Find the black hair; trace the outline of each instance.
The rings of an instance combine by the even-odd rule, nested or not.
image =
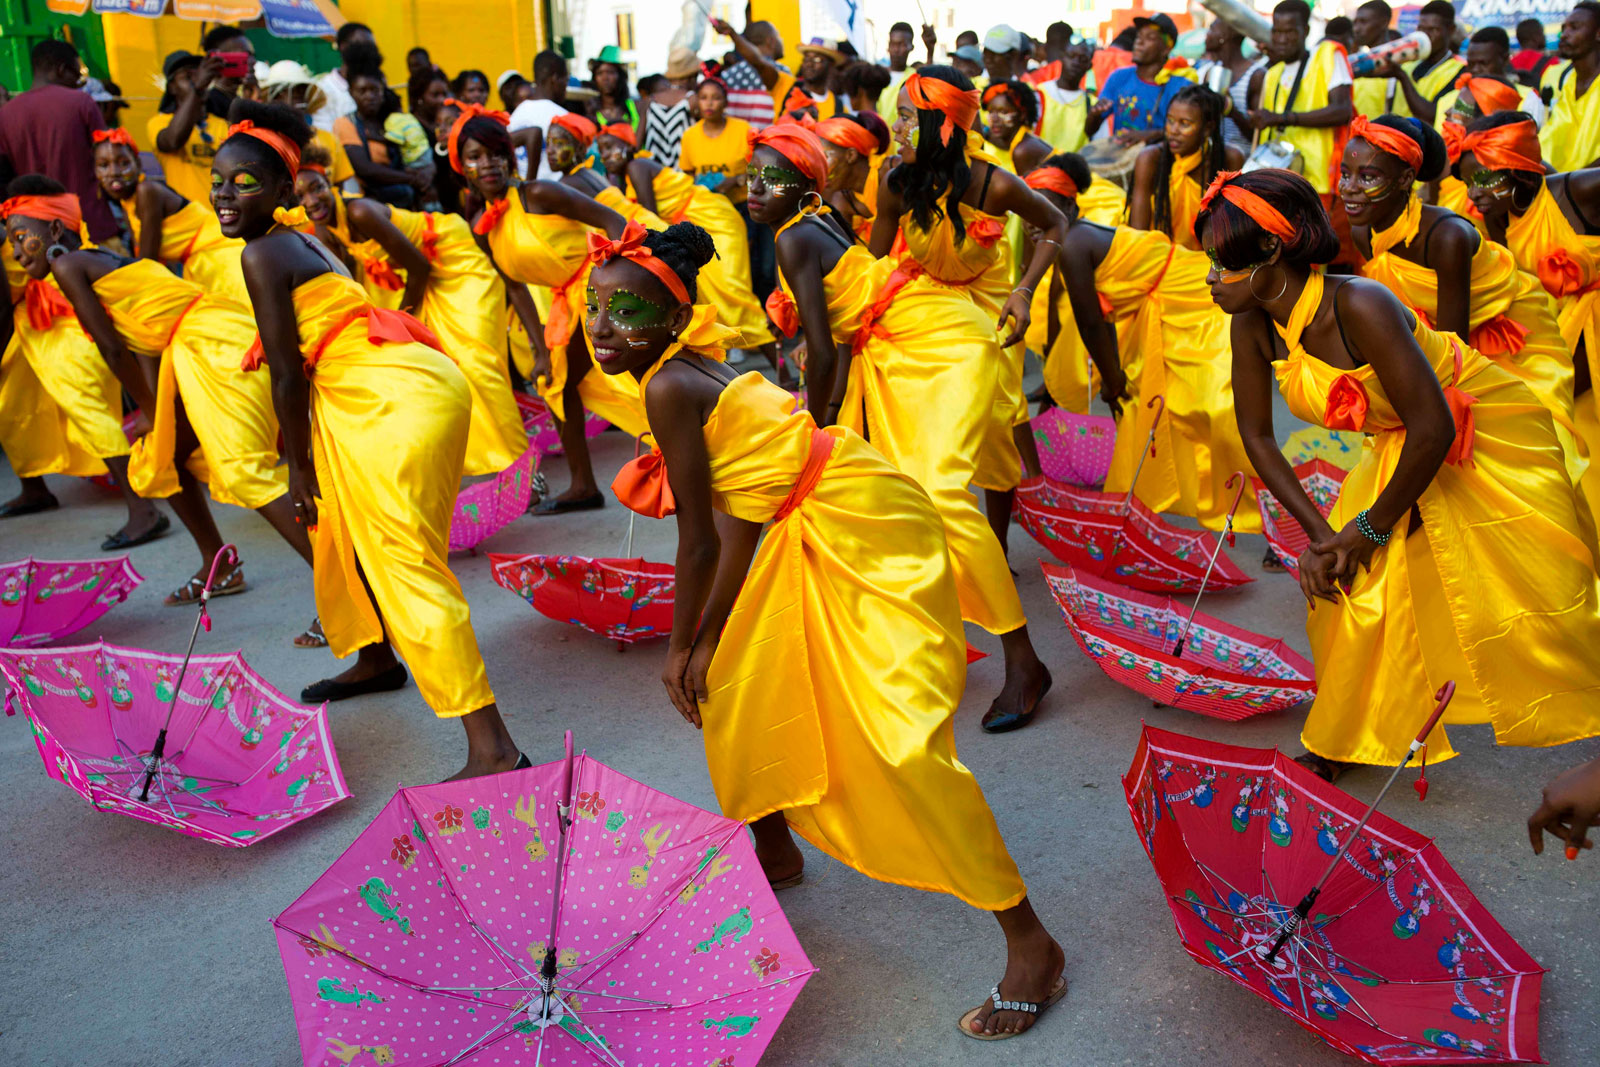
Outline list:
[[[375,36],[369,26],[361,22],[347,21],[336,30],[335,43],[336,50],[342,51],[352,38],[363,31],[370,36]]]
[[[414,46],[407,51],[406,55],[408,60],[415,55],[420,54],[431,57],[427,48],[419,45],[420,46]]]
[[[1363,11],[1374,10],[1380,13],[1385,24],[1392,20],[1393,12],[1391,6],[1384,0],[1368,0],[1357,8],[1358,13]]]
[[[664,76],[660,74],[649,74],[640,78],[637,84],[637,91],[641,97],[650,97],[665,80]]]
[[[79,53],[69,41],[52,38],[48,38],[35,43],[30,52],[31,69],[35,73],[43,73],[68,65],[75,67],[81,62]]]
[[[1273,9],[1272,13],[1274,17],[1281,15],[1299,18],[1309,28],[1312,13],[1310,5],[1304,0],[1281,0]]]
[[[858,90],[865,92],[869,98],[875,100],[890,84],[892,77],[887,67],[863,61],[855,61],[838,68],[833,74],[833,78],[836,82],[835,92],[847,98]]]
[[[303,152],[313,136],[311,126],[287,105],[257,102],[240,97],[235,99],[229,109],[228,122],[232,124],[248,120],[255,125],[286,137]],[[289,172],[283,160],[273,148],[258,138],[242,133],[228,137],[221,147],[231,144],[248,152],[257,160],[265,163],[274,173],[281,174],[292,183],[295,176]]]
[[[958,128],[953,130],[948,144],[941,140],[941,127],[946,119],[943,111],[916,109],[917,146],[915,162],[905,162],[890,172],[889,187],[901,196],[917,226],[928,231],[942,218],[949,217],[957,246],[964,242],[966,228],[958,206],[971,182],[971,170],[967,160],[965,134]],[[920,69],[921,77],[945,82],[964,92],[973,92],[973,82],[964,74],[948,65],[928,65]],[[937,201],[948,192],[943,209]]]
[[[1442,177],[1449,166],[1448,152],[1441,136],[1433,127],[1412,117],[1403,117],[1392,114],[1386,114],[1372,120],[1373,124],[1383,126],[1403,134],[1416,142],[1423,155],[1423,161],[1416,173],[1416,181],[1429,182]]]
[[[1265,168],[1238,175],[1229,182],[1253,193],[1281,212],[1295,233],[1291,239],[1282,242],[1282,262],[1302,270],[1330,262],[1340,251],[1340,242],[1319,196],[1307,180],[1298,174],[1283,169]],[[1210,226],[1217,263],[1227,270],[1241,270],[1265,259],[1265,243],[1271,235],[1244,211],[1220,194],[1197,215],[1194,233],[1198,239]]]
[[[40,174],[26,174],[13,178],[4,191],[7,197],[30,196],[53,196],[67,193],[66,187],[53,178]]]
[[[362,42],[348,46],[344,54],[344,65],[347,70],[346,78],[352,83],[357,77],[371,77],[386,82],[383,72],[383,56],[376,45]]]
[[[589,84],[600,94],[602,101],[606,94],[599,89],[598,82],[594,76],[602,66],[610,66],[618,72],[619,80],[613,96],[619,102],[625,104],[631,99],[628,70],[624,65],[610,62],[601,62],[595,64]]]
[[[1486,44],[1495,45],[1509,53],[1510,49],[1510,39],[1505,29],[1499,26],[1486,26],[1473,33],[1469,39],[1469,44]]]
[[[692,223],[679,221],[663,231],[648,231],[644,240],[645,247],[666,264],[682,281],[692,304],[697,298],[697,278],[699,271],[717,255],[714,241],[707,231]]]
[[[332,155],[330,150],[321,143],[313,139],[305,145],[302,151],[302,165],[315,165],[327,168],[332,165]]]
[[[1021,113],[1024,126],[1031,130],[1039,120],[1039,100],[1036,90],[1025,82],[1015,79],[1002,82],[992,83],[985,93],[997,85],[1003,86]]]
[[[1353,31],[1353,23],[1351,18],[1340,16],[1329,20],[1325,27],[1325,37],[1334,38],[1350,35]]]
[[[1058,21],[1048,25],[1045,40],[1048,43],[1059,41],[1063,43],[1069,42],[1073,34],[1073,26],[1063,21]]]
[[[1092,171],[1080,155],[1073,153],[1056,153],[1047,158],[1035,169],[1059,169],[1068,176],[1081,192],[1086,191],[1094,179]],[[1069,221],[1074,222],[1080,217],[1076,197],[1063,210]]]
[[[1547,36],[1544,26],[1538,19],[1529,18],[1518,21],[1515,28],[1517,38],[1520,42],[1525,39],[1536,39],[1542,49],[1545,45]]]
[[[1418,17],[1427,16],[1435,16],[1443,19],[1452,26],[1456,23],[1456,11],[1453,3],[1448,0],[1431,0],[1421,8]]]
[[[848,113],[842,116],[862,127],[876,139],[878,153],[883,153],[888,150],[891,138],[890,131],[886,122],[880,115],[872,111],[861,111],[853,113]]]
[[[909,23],[903,21],[899,21],[891,25],[888,32],[891,34],[898,32],[903,32],[912,36],[915,40],[915,35],[913,29]]]
[[[443,81],[449,86],[449,82],[443,72],[436,68],[431,68],[409,77],[407,84],[407,97],[410,107],[414,109],[417,103],[426,92],[429,86],[436,81]]]
[[[457,139],[458,146],[463,146],[468,139],[478,142],[488,151],[496,155],[508,158],[514,158],[513,150],[510,136],[506,126],[488,116],[479,114],[468,119],[462,126]]]
[[[1191,85],[1181,90],[1173,97],[1171,104],[1185,103],[1198,108],[1205,131],[1200,151],[1199,184],[1202,189],[1208,188],[1215,175],[1226,167],[1226,143],[1223,131],[1225,101],[1220,95],[1205,86]],[[1170,235],[1176,239],[1180,236],[1173,232],[1173,220],[1171,216],[1170,176],[1175,157],[1167,141],[1163,138],[1159,143],[1158,161],[1152,200],[1152,228]]]
[[[978,44],[980,40],[979,36],[976,31],[969,30],[959,32],[956,39],[958,47],[961,47],[964,39],[970,38],[970,43],[974,45]]]
[[[222,44],[234,39],[247,36],[244,30],[237,25],[219,24],[204,34],[201,40],[201,49],[207,53],[217,51]]]
[[[493,84],[483,71],[469,68],[460,71],[450,82],[453,94],[458,97],[464,92],[467,82],[473,78],[481,80],[486,90],[493,89]]]
[[[568,73],[567,59],[560,53],[553,50],[547,49],[538,53],[535,58],[532,67],[533,81],[538,82],[550,77],[557,76],[566,77]]]
[[[1600,19],[1600,3],[1595,0],[1581,0],[1573,5],[1573,12],[1580,10],[1584,11],[1597,19]]]

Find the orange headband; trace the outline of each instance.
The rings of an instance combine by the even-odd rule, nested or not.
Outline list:
[[[1382,151],[1395,156],[1415,170],[1420,168],[1424,159],[1421,147],[1410,137],[1394,129],[1371,122],[1363,115],[1357,115],[1350,126],[1351,137],[1362,139]]]
[[[1292,240],[1297,232],[1281,212],[1256,194],[1245,188],[1229,183],[1241,173],[1237,171],[1224,171],[1217,174],[1201,199],[1201,212],[1207,211],[1218,194],[1242,211],[1269,233],[1284,241]]]
[[[300,172],[312,171],[319,174],[326,178],[328,177],[328,170],[324,165],[316,163],[301,163]]]
[[[1517,89],[1505,83],[1492,78],[1483,78],[1464,74],[1454,83],[1457,91],[1469,91],[1480,112],[1485,115],[1503,111],[1519,110],[1521,106],[1521,96]]]
[[[256,138],[272,148],[282,161],[291,177],[298,173],[301,154],[300,148],[292,140],[272,130],[257,126],[249,119],[229,126],[228,133],[229,137],[242,134]]]
[[[452,125],[448,137],[448,156],[453,170],[460,174],[465,174],[459,155],[459,142],[461,132],[467,122],[478,116],[486,117],[503,126],[509,126],[509,116],[505,112],[488,109],[476,104],[465,103],[461,104],[462,112]]]
[[[552,119],[549,125],[561,127],[574,137],[581,149],[588,149],[598,134],[598,128],[595,123],[583,116],[567,112]]]
[[[1458,122],[1446,120],[1441,126],[1439,131],[1446,148],[1448,162],[1453,165],[1458,162],[1461,154],[1461,146],[1465,133],[1465,127]]]
[[[1004,95],[1011,99],[1012,103],[1020,111],[1024,110],[1024,106],[1018,98],[1012,87],[1005,83],[992,84],[982,92],[981,102],[984,108],[988,108],[996,97]]]
[[[109,143],[126,146],[137,151],[137,148],[133,139],[126,129],[118,127],[109,129],[100,129],[92,131],[92,140],[94,144]]]
[[[77,232],[82,223],[82,214],[78,196],[71,193],[49,195],[25,195],[13,197],[0,202],[0,220],[9,219],[14,214],[44,222],[59,221],[71,231]]]
[[[1024,179],[1026,184],[1032,189],[1054,192],[1069,199],[1075,199],[1079,194],[1080,190],[1074,181],[1065,171],[1058,167],[1038,167],[1027,174]]]
[[[648,270],[660,280],[681,304],[690,304],[686,287],[676,273],[643,244],[648,230],[636,220],[628,220],[621,238],[612,241],[601,234],[590,232],[587,236],[589,260],[598,267],[614,258],[625,258]]]
[[[844,148],[853,149],[867,157],[874,155],[878,150],[877,138],[854,120],[842,117],[832,117],[816,123],[811,129],[820,139]]]
[[[1536,126],[1531,120],[1524,120],[1497,127],[1468,133],[1461,140],[1461,153],[1473,153],[1480,166],[1494,170],[1505,169],[1543,173],[1541,147]]]
[[[817,107],[817,101],[806,92],[795,86],[790,91],[785,98],[782,109],[785,112],[794,112]]]
[[[820,137],[791,120],[749,132],[747,142],[750,154],[759,146],[771,147],[787,159],[804,176],[819,186],[825,183],[828,168]]]
[[[944,121],[940,129],[941,143],[948,144],[956,127],[969,132],[978,114],[981,100],[977,90],[964,91],[947,82],[924,77],[916,72],[906,78],[904,85],[912,104],[920,110],[931,110],[943,113]]]
[[[623,141],[631,147],[637,147],[637,139],[635,129],[626,123],[613,123],[599,129],[599,134],[607,135]]]

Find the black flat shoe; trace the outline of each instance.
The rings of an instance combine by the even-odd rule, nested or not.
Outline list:
[[[572,499],[551,498],[543,500],[532,509],[532,513],[538,515],[552,515],[570,512],[600,509],[604,507],[605,501],[603,494],[597,493],[591,496]]]
[[[1013,712],[1001,712],[997,713],[992,710],[985,715],[980,725],[983,731],[994,734],[1008,732],[1023,728],[1031,723],[1053,683],[1053,678],[1047,675],[1046,679],[1031,707],[1028,711],[1019,713]]]
[[[524,753],[522,753],[514,767],[513,770],[529,769],[533,766],[528,756]]]
[[[398,664],[368,679],[348,683],[327,679],[312,684],[302,689],[301,700],[304,704],[314,705],[326,702],[335,702],[367,694],[400,690],[406,683],[408,676],[403,665]]]
[[[25,516],[59,508],[59,501],[52,493],[44,496],[22,500],[14,500],[0,505],[0,519]]]
[[[156,522],[150,529],[135,537],[130,538],[120,531],[108,536],[102,543],[100,547],[102,551],[117,551],[134,547],[148,543],[161,537],[170,530],[171,522],[165,514],[161,514]]]

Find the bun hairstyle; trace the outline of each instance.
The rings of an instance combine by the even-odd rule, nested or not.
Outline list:
[[[1282,242],[1282,263],[1304,270],[1330,262],[1340,251],[1340,242],[1318,194],[1304,177],[1286,170],[1268,168],[1240,174],[1227,183],[1248,190],[1278,210],[1295,230],[1294,239]],[[1219,194],[1197,215],[1194,234],[1202,238],[1209,227],[1218,264],[1229,270],[1244,270],[1267,259],[1269,241],[1278,241],[1247,213]]]
[[[648,231],[643,244],[679,276],[692,302],[697,300],[697,277],[700,269],[718,255],[713,240],[707,231],[692,223],[678,222],[661,231]]]
[[[1444,176],[1449,167],[1449,158],[1442,136],[1430,125],[1425,124],[1414,118],[1387,114],[1372,120],[1373,125],[1380,125],[1406,136],[1418,144],[1423,156],[1423,162],[1416,175],[1418,182],[1431,182]]]
[[[307,144],[312,140],[312,130],[308,123],[287,105],[262,103],[237,97],[230,106],[228,120],[231,125],[248,120],[256,126],[278,134],[293,142],[303,153]],[[292,182],[295,176],[289,173],[283,159],[269,146],[257,138],[241,134],[228,137],[224,144],[246,152]]]
[[[877,113],[869,111],[862,111],[848,114],[842,116],[862,127],[875,138],[877,145],[877,151],[881,154],[888,150],[890,143],[891,135],[887,124]]]
[[[67,192],[66,187],[54,179],[41,174],[24,174],[13,179],[5,189],[5,197],[38,196],[50,196],[61,195]]]

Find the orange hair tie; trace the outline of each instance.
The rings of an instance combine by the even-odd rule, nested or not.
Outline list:
[[[571,113],[567,113],[554,117],[549,124],[559,126],[573,136],[581,149],[588,149],[598,134],[599,130],[595,123],[586,117]]]
[[[691,304],[685,284],[673,270],[643,244],[648,230],[636,220],[629,220],[620,238],[611,240],[598,233],[590,232],[587,236],[589,260],[597,266],[616,258],[624,258],[644,268],[661,280],[680,304]]]
[[[1080,191],[1073,179],[1061,167],[1038,167],[1025,176],[1024,181],[1032,189],[1054,192],[1069,199],[1075,199]]]
[[[1455,81],[1455,88],[1459,91],[1468,91],[1482,114],[1491,114],[1503,111],[1521,110],[1521,96],[1516,88],[1493,78],[1474,77],[1464,73]]]
[[[228,131],[229,138],[242,134],[258,139],[273,149],[282,161],[291,177],[298,173],[301,155],[300,147],[283,135],[255,124],[249,119],[229,126]]]
[[[1200,212],[1208,211],[1216,196],[1220,195],[1243,212],[1269,233],[1284,241],[1292,240],[1297,232],[1281,212],[1259,196],[1248,189],[1229,183],[1241,173],[1237,171],[1224,171],[1217,174],[1201,199]]]
[[[981,98],[977,90],[964,91],[952,84],[913,73],[907,77],[904,84],[910,100],[919,110],[940,111],[945,117],[940,129],[941,143],[949,144],[955,128],[970,131],[980,108]]]
[[[1465,134],[1460,143],[1461,153],[1472,152],[1481,167],[1495,170],[1504,169],[1543,173],[1542,153],[1537,128],[1531,120],[1523,120],[1509,124]]]
[[[469,120],[480,115],[490,119],[503,126],[509,126],[510,116],[502,111],[494,111],[475,104],[457,102],[463,111],[451,126],[447,140],[448,156],[453,170],[460,174],[465,174],[459,155],[459,143],[461,131]]]
[[[819,186],[825,183],[828,169],[820,138],[810,130],[793,121],[787,121],[752,131],[747,134],[748,155],[761,146],[771,147],[787,159],[804,176]]]
[[[637,136],[634,128],[626,123],[612,123],[599,129],[599,133],[621,140],[631,147],[637,147]]]
[[[1352,138],[1360,138],[1382,151],[1395,156],[1415,170],[1420,168],[1424,159],[1421,147],[1410,137],[1391,128],[1371,122],[1363,115],[1357,115],[1350,126]]]
[[[91,134],[93,143],[97,144],[104,143],[109,143],[126,146],[137,151],[137,147],[131,135],[126,129],[119,127],[114,128],[93,130]]]
[[[70,230],[76,233],[81,225],[82,216],[79,198],[70,192],[50,195],[26,195],[13,197],[0,202],[0,220],[10,219],[14,214],[44,222],[59,221]]]
[[[822,140],[844,148],[853,149],[867,157],[874,155],[878,149],[877,139],[859,123],[845,117],[832,117],[816,123],[812,128],[814,133]]]

